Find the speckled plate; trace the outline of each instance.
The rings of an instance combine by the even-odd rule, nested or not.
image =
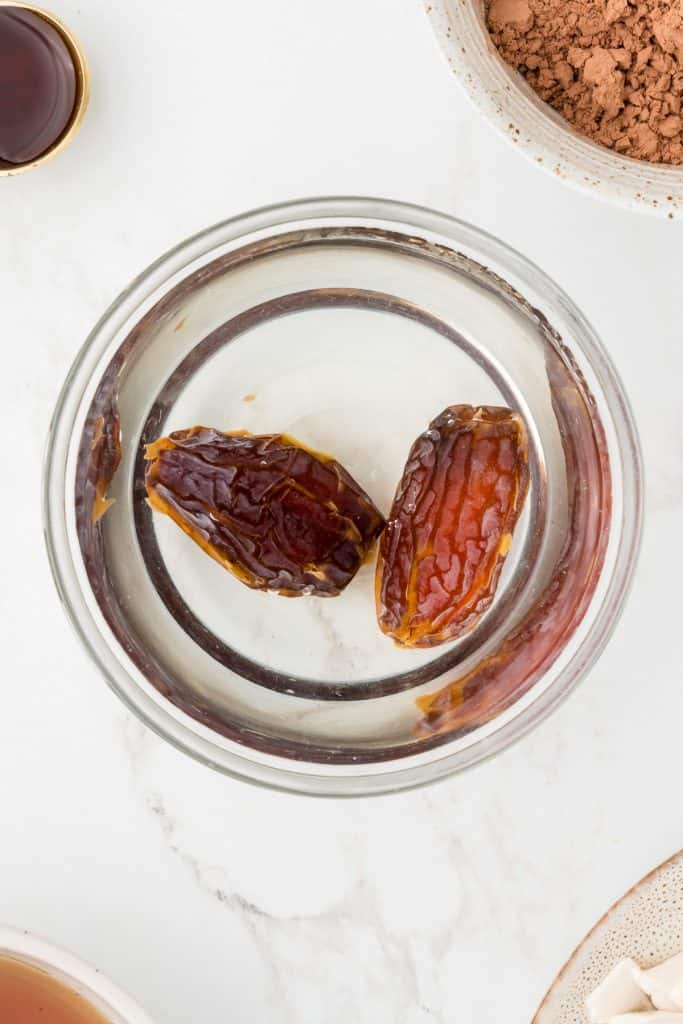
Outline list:
[[[683,850],[649,873],[611,907],[585,938],[559,973],[533,1019],[532,1024],[586,1024],[587,1018],[584,1008],[585,999],[620,958],[631,957],[643,967],[653,966],[683,950]]]

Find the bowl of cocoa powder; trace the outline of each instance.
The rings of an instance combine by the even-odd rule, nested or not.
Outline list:
[[[453,72],[482,112],[534,161],[574,186],[620,203],[674,218],[683,214],[683,0],[426,0],[426,9]]]

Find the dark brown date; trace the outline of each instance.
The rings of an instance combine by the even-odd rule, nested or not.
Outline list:
[[[98,417],[93,426],[93,436],[88,467],[88,483],[92,489],[92,504],[91,517],[93,523],[97,523],[112,505],[114,500],[107,497],[107,491],[121,460],[121,426],[118,411],[113,404],[109,412]]]
[[[507,408],[460,406],[446,408],[412,446],[381,543],[376,576],[376,598],[379,627],[402,647],[431,647],[457,637],[473,627],[492,602],[503,563],[510,546],[513,531],[525,499],[529,483],[527,434],[521,417]]]
[[[199,426],[175,432],[147,446],[146,488],[151,507],[171,517],[199,546],[249,587],[290,596],[304,595],[333,596],[339,594],[356,574],[385,523],[370,498],[344,468],[330,456],[313,451],[286,434],[254,436],[245,432],[226,433]]]

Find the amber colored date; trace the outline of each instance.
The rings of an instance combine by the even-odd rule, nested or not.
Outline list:
[[[344,468],[332,457],[313,451],[286,434],[254,436],[245,432],[226,433],[199,426],[175,432],[147,446],[146,488],[151,507],[169,516],[205,551],[249,587],[290,596],[309,594],[331,597],[340,593],[355,575],[383,527],[385,521],[369,497]]]
[[[379,627],[402,647],[431,647],[452,639],[471,629],[491,604],[516,523],[525,499],[529,483],[527,433],[521,417],[507,408],[460,406],[446,408],[413,443],[381,542],[376,577],[376,599]]]
[[[415,729],[416,735],[424,739],[467,732],[493,719],[531,689],[552,666],[581,623],[593,599],[601,575],[610,536],[612,512],[612,487],[609,457],[604,431],[593,401],[568,351],[556,354],[552,349],[545,355],[551,399],[565,456],[568,502],[568,516],[564,542],[546,584],[513,630],[502,641],[496,649],[464,676],[415,701],[422,715]]]

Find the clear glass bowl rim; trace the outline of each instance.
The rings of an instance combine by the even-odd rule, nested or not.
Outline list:
[[[143,723],[186,754],[226,775],[274,789],[316,796],[365,796],[413,788],[476,765],[513,744],[548,716],[587,674],[604,649],[615,628],[629,592],[640,546],[643,514],[643,463],[634,417],[616,369],[593,328],[563,290],[529,259],[488,233],[450,215],[421,206],[379,198],[349,196],[302,199],[260,207],[210,226],[173,247],[150,265],[112,302],[83,343],[62,386],[49,428],[44,459],[42,499],[45,543],[55,584],[69,621],[110,688]],[[632,498],[622,522],[622,534],[611,579],[587,636],[549,687],[515,717],[465,749],[449,753],[445,744],[442,757],[423,764],[403,765],[399,760],[388,771],[363,773],[364,765],[354,766],[354,773],[327,774],[304,762],[298,770],[278,764],[263,764],[246,746],[237,752],[209,740],[183,721],[181,712],[150,699],[121,665],[116,673],[113,655],[101,657],[95,642],[100,630],[84,602],[68,543],[63,486],[68,448],[75,414],[68,412],[76,394],[79,401],[88,382],[88,364],[94,365],[120,328],[143,302],[170,280],[216,248],[258,230],[279,229],[291,222],[345,217],[394,223],[397,229],[407,226],[446,237],[458,251],[473,246],[480,262],[482,254],[504,278],[509,273],[516,288],[544,292],[581,333],[581,348],[600,384],[610,410],[622,460],[622,474]]]

